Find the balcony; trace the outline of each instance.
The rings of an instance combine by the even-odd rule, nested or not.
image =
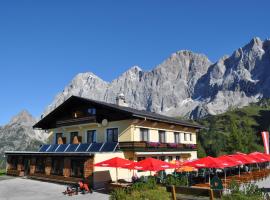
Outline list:
[[[86,117],[75,118],[69,119],[60,120],[56,121],[56,127],[67,126],[80,124],[89,123],[96,123],[96,116],[88,116]]]
[[[148,152],[155,151],[196,151],[197,149],[197,145],[193,144],[184,144],[168,143],[150,142],[143,142],[145,141],[138,142],[134,141],[136,142],[119,142],[119,146],[121,150],[141,151],[150,151]]]

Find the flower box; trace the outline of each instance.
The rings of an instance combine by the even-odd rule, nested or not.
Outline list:
[[[177,148],[178,146],[178,144],[176,143],[168,143],[168,147],[171,148]]]
[[[160,143],[158,142],[148,142],[147,145],[149,147],[159,147],[160,145]]]

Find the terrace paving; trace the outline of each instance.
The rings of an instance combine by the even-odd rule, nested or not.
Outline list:
[[[44,182],[33,180],[28,179],[11,177],[7,176],[0,176],[0,200],[48,200],[46,199],[55,200],[75,199],[78,200],[90,199],[97,200],[108,200],[110,195],[101,193],[95,192],[91,194],[87,194],[83,195],[82,194],[70,196],[63,195],[62,192],[65,191],[66,187],[67,186],[53,183]]]

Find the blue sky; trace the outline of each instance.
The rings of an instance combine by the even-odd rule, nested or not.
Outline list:
[[[225,54],[230,54],[237,48],[249,42],[252,37],[257,36],[263,39],[270,37],[269,12],[270,2],[261,0],[252,1],[248,0],[228,0],[224,1],[208,0],[201,1],[197,0],[180,1],[166,0],[138,0],[134,1],[124,0],[91,1],[87,0],[8,0],[0,0],[0,84],[1,88],[0,109],[0,125],[8,122],[11,117],[23,109],[26,109],[35,116],[39,116],[46,106],[53,100],[54,96],[64,88],[77,73],[91,71],[106,81],[111,81],[133,65],[137,65],[146,70],[150,70],[177,50],[186,49],[206,54],[213,62]]]

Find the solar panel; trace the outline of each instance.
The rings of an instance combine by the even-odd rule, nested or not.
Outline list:
[[[92,143],[91,147],[88,149],[88,152],[98,152],[102,146],[104,144],[102,143]]]
[[[51,145],[46,144],[44,145],[42,145],[39,150],[39,152],[46,152],[46,151],[49,147]]]
[[[75,152],[75,151],[79,144],[70,144],[68,148],[67,148],[65,152]]]
[[[86,151],[91,144],[87,143],[88,144],[79,144],[81,145],[77,148],[76,152],[86,152]]]
[[[115,151],[116,147],[117,147],[118,143],[114,142],[108,142],[104,143],[104,144],[101,150],[99,151],[104,152],[110,152]]]
[[[54,145],[50,145],[50,146],[47,150],[46,152],[55,152],[55,151],[59,145],[57,144],[52,144]]]
[[[64,152],[66,148],[67,148],[69,144],[61,144],[56,150],[55,152]]]

